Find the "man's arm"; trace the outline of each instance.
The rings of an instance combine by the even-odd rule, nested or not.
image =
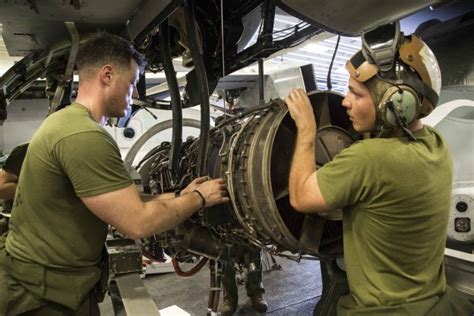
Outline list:
[[[14,198],[18,180],[18,177],[12,173],[9,172],[5,170],[1,169],[0,172],[0,199],[10,200]]]
[[[290,114],[294,121],[297,127],[297,133],[296,144],[290,170],[289,181],[289,193],[291,205],[297,210],[304,213],[314,213],[327,211],[331,209],[322,195],[317,181],[316,172],[315,142],[316,138],[316,124],[311,104],[304,90],[300,89],[296,89],[291,92],[286,101]]]
[[[185,188],[179,193],[180,196],[198,189],[199,185],[206,181],[211,179],[207,176],[203,176],[195,179]],[[148,201],[152,199],[171,199],[176,198],[176,192],[167,192],[169,193],[165,193],[157,195],[153,195],[142,193],[140,195],[143,201]]]
[[[89,197],[82,197],[81,199],[90,210],[98,217],[104,221],[115,227],[121,232],[133,239],[141,238],[171,229],[189,217],[202,206],[203,201],[199,193],[194,191],[184,194],[177,198],[163,199],[163,196],[155,198],[145,202],[141,198],[134,184],[127,187],[111,192]],[[206,207],[229,201],[229,199],[226,195],[225,187],[222,179],[217,179],[204,182],[195,186],[204,198]]]

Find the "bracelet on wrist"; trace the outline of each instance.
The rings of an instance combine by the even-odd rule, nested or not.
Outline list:
[[[202,193],[198,190],[194,190],[193,192],[195,192],[200,196],[201,200],[201,209],[204,209],[206,204],[206,201]]]

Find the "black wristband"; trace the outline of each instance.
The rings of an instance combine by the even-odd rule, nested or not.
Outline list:
[[[176,198],[181,196],[181,189],[178,189],[174,191],[175,195]]]
[[[200,195],[201,201],[201,208],[204,209],[206,204],[206,201],[204,197],[200,191],[196,190],[192,191],[198,193],[199,197]]]

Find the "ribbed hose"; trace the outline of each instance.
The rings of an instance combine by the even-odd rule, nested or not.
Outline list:
[[[203,266],[207,263],[208,259],[209,258],[203,257],[202,257],[198,263],[191,269],[188,271],[184,271],[180,269],[179,262],[175,259],[177,258],[172,258],[172,261],[173,267],[177,275],[183,277],[187,277],[195,275],[195,274],[201,270]]]
[[[197,29],[194,17],[194,0],[184,0],[186,26],[186,30],[191,50],[192,57],[201,99],[201,106],[200,104],[201,114],[200,145],[198,155],[198,176],[206,175],[207,155],[207,151],[209,140],[210,118],[209,91],[208,82],[203,60],[200,51],[197,38]]]
[[[182,141],[182,131],[183,127],[182,112],[180,92],[170,52],[168,25],[167,19],[159,25],[159,34],[160,50],[165,73],[171,97],[172,115],[172,139],[168,167],[174,175],[178,168],[179,154]]]

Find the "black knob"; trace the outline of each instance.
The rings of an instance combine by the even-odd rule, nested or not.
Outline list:
[[[466,202],[462,201],[461,201],[456,204],[456,208],[459,212],[463,212],[467,211],[468,207],[468,204]]]
[[[124,137],[129,138],[133,138],[135,136],[135,132],[133,128],[128,127],[124,129],[123,133]]]

